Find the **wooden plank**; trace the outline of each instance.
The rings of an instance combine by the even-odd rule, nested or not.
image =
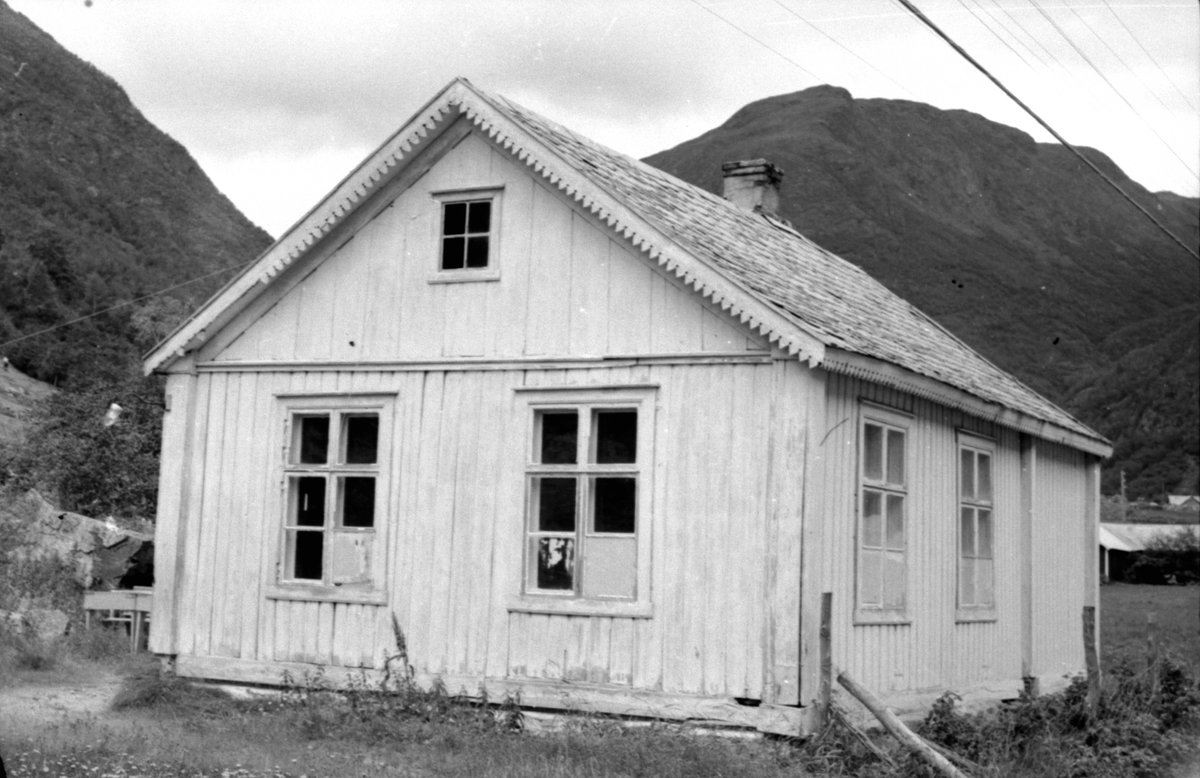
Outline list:
[[[569,353],[600,355],[608,353],[609,273],[608,236],[577,212],[571,220],[572,238],[570,289]]]
[[[727,657],[729,653],[740,653],[742,647],[730,639],[743,609],[742,604],[729,601],[728,596],[739,567],[754,563],[742,554],[737,542],[745,535],[730,511],[730,466],[733,458],[730,443],[734,437],[733,418],[736,410],[732,404],[737,367],[695,368],[705,393],[695,401],[695,407],[709,408],[699,440],[706,455],[708,475],[693,485],[704,498],[704,511],[695,515],[695,530],[699,531],[705,584],[703,600],[703,680],[700,689],[707,695],[736,695],[743,690],[731,683],[727,673]]]
[[[571,282],[571,210],[539,182],[533,191],[533,229],[530,253],[530,277],[526,311],[526,355],[567,354],[569,347],[568,337],[570,296],[567,292]]]
[[[633,672],[632,668],[636,647],[635,643],[637,636],[634,627],[635,620],[624,618],[616,618],[611,620],[609,645],[608,674],[608,683],[628,686],[632,683]]]
[[[501,282],[493,285],[488,329],[494,341],[489,353],[499,356],[513,357],[526,354],[526,309],[534,263],[531,254],[533,230],[533,198],[537,184],[524,172],[515,168],[498,153],[493,153],[493,177],[503,179],[506,185],[500,218],[501,222],[500,264]]]
[[[220,508],[223,490],[221,484],[222,467],[226,460],[224,448],[226,428],[225,421],[226,397],[229,381],[227,376],[216,375],[212,378],[207,417],[209,421],[208,444],[205,451],[203,469],[205,474],[203,496],[199,515],[198,558],[196,565],[196,586],[192,594],[189,611],[192,634],[192,653],[210,654],[213,647],[212,640],[217,549],[217,542],[221,517]]]
[[[665,390],[663,400],[670,408],[676,436],[669,440],[664,454],[675,466],[670,476],[671,507],[667,521],[678,528],[675,537],[668,535],[667,541],[673,554],[668,555],[668,576],[674,579],[677,607],[665,609],[664,618],[668,623],[668,637],[664,645],[664,691],[694,694],[702,690],[705,619],[700,618],[707,604],[704,569],[707,553],[702,532],[695,519],[705,515],[703,487],[709,476],[707,460],[710,453],[704,449],[702,436],[709,421],[694,412],[693,398],[704,394],[704,377],[698,368],[683,367],[678,390],[669,396]]]
[[[391,610],[400,626],[406,633],[410,630],[415,617],[413,596],[416,590],[415,564],[414,557],[418,540],[418,528],[422,525],[420,509],[421,488],[419,478],[420,474],[422,435],[422,417],[426,379],[424,374],[390,374],[390,381],[399,388],[396,410],[396,431],[392,439],[392,468],[396,475],[393,486],[392,502],[396,506],[390,518],[388,550],[388,581]]]
[[[455,488],[458,473],[460,436],[463,431],[462,419],[464,412],[464,386],[471,378],[466,374],[451,374],[446,377],[443,399],[438,419],[441,429],[436,455],[437,473],[434,489],[433,511],[426,517],[432,526],[434,540],[429,564],[430,586],[427,596],[432,595],[433,607],[428,625],[429,635],[429,659],[435,672],[448,672],[451,649],[450,623],[453,604],[451,586],[454,570],[453,553],[456,530],[454,512]]]
[[[645,259],[635,253],[623,243],[610,239],[608,243],[609,260],[608,331],[607,337],[609,353],[614,354],[642,353],[651,351],[649,338],[652,305],[651,298],[652,285],[651,280],[654,273]]]
[[[245,546],[244,527],[250,518],[246,510],[251,474],[261,465],[253,460],[249,452],[253,437],[246,432],[252,432],[256,379],[254,374],[231,377],[226,402],[225,462],[221,473],[222,507],[218,520],[221,526],[215,562],[214,612],[214,653],[226,656],[238,656],[240,651],[242,615],[241,611],[242,595],[247,583],[254,580],[242,565]]]
[[[315,655],[321,663],[331,664],[333,660],[333,646],[334,634],[337,627],[336,621],[337,609],[345,606],[341,604],[336,605],[330,602],[320,602],[318,606],[318,618],[315,626],[316,638],[316,644]]]
[[[768,700],[777,704],[794,705],[799,703],[800,635],[800,578],[802,562],[801,516],[803,501],[802,475],[805,471],[805,427],[806,417],[803,401],[797,402],[800,365],[796,362],[777,363],[775,374],[776,399],[780,412],[773,427],[774,435],[771,494],[775,501],[773,511],[774,587],[769,591],[773,653],[772,658],[772,683]]]
[[[438,535],[445,536],[448,530],[441,518],[440,474],[446,471],[441,464],[441,451],[451,449],[451,445],[440,440],[444,432],[450,433],[443,424],[443,407],[446,390],[444,373],[429,373],[424,390],[418,478],[419,498],[417,516],[421,517],[422,530],[416,533],[412,559],[413,579],[411,621],[405,628],[414,665],[422,671],[433,671],[439,661],[438,654],[444,650],[444,638],[440,644],[434,640],[434,621],[439,619],[436,589],[444,579],[438,577],[439,568],[436,562]]]
[[[503,459],[521,459],[520,434],[511,437],[506,434],[505,417],[513,412],[509,379],[505,374],[488,373],[477,377],[480,387],[479,401],[475,407],[479,436],[475,449],[478,464],[470,497],[472,528],[467,539],[472,569],[467,590],[466,673],[484,675],[489,667],[489,642],[494,608],[502,607],[492,588],[496,585],[494,570],[496,564],[520,567],[520,555],[497,558],[495,546],[498,516],[502,514],[515,517],[517,526],[505,528],[508,533],[520,534],[519,518],[523,506],[514,504],[499,506],[499,480],[504,479],[523,481]]]
[[[289,642],[291,614],[293,602],[289,601],[277,600],[268,600],[268,606],[274,610],[274,636],[272,642],[274,661],[283,662],[291,661],[292,657]]]
[[[526,437],[529,433],[524,413],[517,413],[518,403],[511,389],[523,381],[522,373],[514,372],[498,374],[497,382],[504,390],[494,395],[495,405],[490,412],[496,420],[497,439],[495,501],[492,519],[494,528],[491,543],[489,616],[486,671],[489,676],[508,675],[514,662],[512,651],[514,638],[511,632],[513,623],[505,607],[508,598],[521,589],[524,534]]]
[[[268,480],[276,465],[277,454],[272,449],[272,442],[277,438],[274,428],[273,401],[270,390],[273,376],[260,374],[255,377],[253,390],[247,399],[250,416],[245,428],[250,441],[248,448],[245,480],[244,517],[241,538],[244,547],[240,554],[241,565],[239,642],[237,655],[246,658],[258,658],[259,626],[261,619],[262,589],[272,572],[263,562],[262,550],[273,543],[278,517],[265,508],[269,502],[266,491],[271,488]]]
[[[624,619],[600,618],[590,619],[587,653],[587,675],[585,680],[592,683],[606,684],[610,683],[613,675],[612,666],[612,660],[614,656],[612,649],[612,636],[615,623]]]
[[[1029,679],[1036,678],[1038,669],[1034,662],[1033,639],[1034,614],[1033,591],[1034,584],[1033,553],[1033,526],[1036,520],[1035,516],[1037,476],[1037,451],[1033,438],[1025,433],[1020,435],[1021,476],[1020,549],[1021,637],[1022,677]]]
[[[182,464],[191,460],[195,447],[195,439],[192,434],[196,409],[197,377],[193,375],[178,373],[167,376],[165,394],[168,410],[164,413],[155,532],[156,557],[154,569],[157,595],[152,613],[152,623],[157,626],[150,634],[149,647],[152,652],[163,654],[177,654],[179,623],[178,596],[183,575],[182,563],[185,557],[186,533],[191,507],[188,503],[188,494],[193,471]]]
[[[803,393],[806,417],[805,452],[805,469],[803,475],[803,493],[801,565],[801,687],[799,697],[802,704],[810,704],[815,699],[822,701],[827,679],[821,664],[823,642],[832,636],[832,623],[824,619],[824,592],[832,591],[826,588],[825,556],[831,518],[826,509],[826,492],[835,487],[824,479],[824,460],[830,453],[826,446],[836,451],[836,444],[830,445],[826,436],[828,419],[826,373],[801,366],[797,390]],[[844,605],[853,607],[853,592],[846,592]],[[824,629],[830,636],[822,636]]]
[[[476,491],[481,488],[480,480],[493,477],[493,473],[480,470],[478,458],[484,420],[478,416],[483,401],[483,375],[465,373],[460,384],[461,403],[456,410],[448,407],[449,415],[442,421],[460,427],[454,443],[453,473],[441,478],[444,488],[451,494],[448,514],[450,543],[447,553],[449,560],[446,577],[438,582],[449,594],[445,615],[447,623],[446,668],[449,672],[465,674],[470,663],[469,636],[471,629],[471,583],[479,574],[484,557],[476,556],[475,538],[480,534],[479,515],[476,510]]]
[[[429,688],[437,678],[450,690],[462,690],[475,695],[482,681],[493,698],[519,694],[524,707],[617,716],[700,722],[711,722],[795,737],[813,733],[809,710],[769,705],[754,707],[740,705],[730,698],[713,698],[648,691],[630,692],[619,687],[584,684],[566,684],[535,679],[482,679],[471,677],[418,674],[414,680],[421,688]],[[314,671],[317,666],[309,663],[285,662],[275,663],[226,658],[192,657],[179,657],[177,671],[183,677],[222,680],[251,684],[278,685],[285,670],[296,679]],[[368,683],[377,683],[381,674],[368,671],[365,675]],[[329,679],[334,682],[345,682],[346,676],[334,674]]]
[[[362,349],[362,356],[369,360],[379,360],[398,357],[402,352],[399,347],[401,329],[408,325],[408,313],[404,299],[409,280],[407,265],[410,261],[405,244],[406,233],[399,221],[400,215],[394,205],[382,213],[369,227],[370,254],[367,274],[368,282],[366,303],[363,307],[365,316]]]

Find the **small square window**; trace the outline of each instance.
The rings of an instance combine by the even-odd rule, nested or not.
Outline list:
[[[441,270],[447,271],[469,269],[480,269],[489,267],[489,254],[492,218],[492,199],[446,202],[442,206]]]

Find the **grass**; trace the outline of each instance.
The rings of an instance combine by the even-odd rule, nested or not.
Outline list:
[[[1200,586],[1155,586],[1112,583],[1101,587],[1101,604],[1100,611],[1102,663],[1107,665],[1124,655],[1144,653],[1148,631],[1147,614],[1155,614],[1156,639],[1162,651],[1191,666],[1195,672],[1200,673]]]
[[[39,776],[131,778],[206,777],[220,778],[415,777],[469,775],[473,778],[592,778],[748,776],[754,778],[861,776],[888,778],[931,775],[892,741],[880,735],[876,741],[897,763],[886,765],[842,729],[831,729],[818,741],[803,745],[785,740],[747,740],[706,736],[665,724],[624,728],[604,719],[571,719],[560,729],[536,736],[520,729],[521,716],[514,706],[486,709],[440,691],[421,691],[398,679],[387,696],[361,684],[349,694],[331,694],[320,676],[302,679],[282,694],[234,698],[219,690],[160,675],[152,658],[84,660],[67,651],[52,670],[22,670],[25,683],[75,672],[84,680],[90,666],[124,674],[124,684],[106,714],[71,720],[10,726],[0,718],[0,749],[12,778]],[[1164,663],[1152,674],[1145,671],[1143,623],[1148,607],[1158,611],[1163,654],[1184,659],[1195,655],[1199,588],[1114,585],[1101,589],[1106,685],[1100,721],[1087,721],[1080,682],[1063,694],[1022,701],[979,716],[961,715],[948,695],[923,724],[923,732],[986,766],[972,775],[1022,778],[1170,775],[1168,763],[1196,757],[1187,750],[1200,740],[1200,687],[1185,667]]]

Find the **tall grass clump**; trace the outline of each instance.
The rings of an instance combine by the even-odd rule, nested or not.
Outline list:
[[[395,742],[427,742],[433,739],[449,740],[520,731],[523,722],[518,699],[508,696],[497,704],[481,686],[477,696],[451,694],[438,678],[429,689],[422,689],[414,680],[407,653],[407,643],[403,632],[393,616],[393,630],[397,646],[396,653],[387,657],[383,678],[374,684],[360,674],[335,687],[319,670],[298,679],[285,672],[280,706],[291,714],[308,738],[340,738],[373,742],[385,739]]]
[[[981,714],[963,714],[957,710],[955,694],[944,694],[933,707],[918,731],[925,737],[1001,775],[1019,775],[1031,778],[1089,777],[1094,778],[1155,778],[1166,774],[1171,766],[1200,754],[1200,680],[1184,665],[1164,656],[1142,667],[1127,658],[1111,664],[1094,717],[1087,707],[1087,681],[1081,676],[1075,677],[1063,692],[1036,697],[1024,695],[1012,703]],[[905,766],[914,776],[922,774],[911,761]]]

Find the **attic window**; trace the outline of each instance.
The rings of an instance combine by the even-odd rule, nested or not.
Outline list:
[[[442,203],[442,217],[441,270],[455,270],[484,268],[488,266],[491,223],[492,201],[488,199]]]
[[[436,264],[428,281],[436,283],[447,283],[498,280],[500,204],[503,187],[480,187],[432,193],[438,208]]]

